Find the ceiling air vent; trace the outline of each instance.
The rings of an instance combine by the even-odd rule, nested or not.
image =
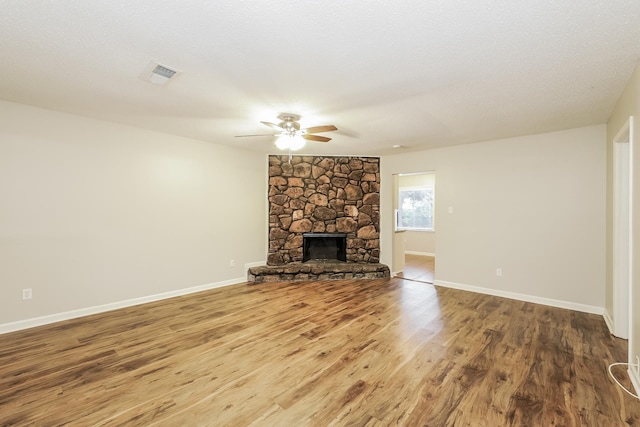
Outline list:
[[[143,72],[140,77],[143,80],[156,84],[161,85],[165,85],[168,81],[176,76],[179,72],[157,62],[151,61],[147,66]]]

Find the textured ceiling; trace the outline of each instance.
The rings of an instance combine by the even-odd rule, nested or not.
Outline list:
[[[270,133],[259,120],[276,122],[278,112],[300,113],[303,127],[334,123],[340,130],[326,135],[334,139],[327,144],[309,143],[304,153],[374,155],[495,139],[605,123],[640,56],[640,0],[552,0],[368,1],[217,0],[213,1],[138,0],[134,2],[110,0],[3,0],[0,18],[0,98],[7,100],[264,152],[276,152],[270,137],[237,138],[233,135]],[[151,59],[182,71],[165,87],[142,81],[140,75]]]

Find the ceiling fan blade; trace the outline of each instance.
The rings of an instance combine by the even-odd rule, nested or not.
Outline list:
[[[254,134],[252,135],[237,135],[234,137],[254,137],[271,136],[277,136],[273,134]]]
[[[331,138],[315,135],[306,134],[302,136],[304,139],[313,141],[322,142],[327,142],[331,140]]]
[[[337,129],[338,128],[333,125],[323,125],[325,126],[320,126],[310,127],[303,130],[307,132],[308,133],[320,133],[332,131],[336,131]]]
[[[276,129],[281,130],[283,129],[279,126],[273,123],[269,122],[262,121],[259,123],[262,123],[263,125]]]

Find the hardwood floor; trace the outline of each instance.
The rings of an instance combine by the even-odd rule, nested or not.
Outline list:
[[[435,257],[431,256],[409,254],[405,254],[405,265],[403,271],[396,276],[401,278],[433,284],[435,271]]]
[[[101,314],[29,330],[0,335],[0,425],[69,426],[453,426],[603,426],[640,425],[640,402],[623,393],[608,377],[607,365],[626,358],[626,342],[611,336],[600,316],[450,289],[397,278],[391,279],[237,285]],[[623,367],[615,372],[626,378]]]

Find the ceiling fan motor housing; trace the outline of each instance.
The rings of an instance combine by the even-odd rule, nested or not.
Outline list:
[[[298,121],[301,117],[293,114],[283,113],[277,117],[283,121],[277,125],[286,131],[285,132],[292,134],[300,130],[300,125]]]

